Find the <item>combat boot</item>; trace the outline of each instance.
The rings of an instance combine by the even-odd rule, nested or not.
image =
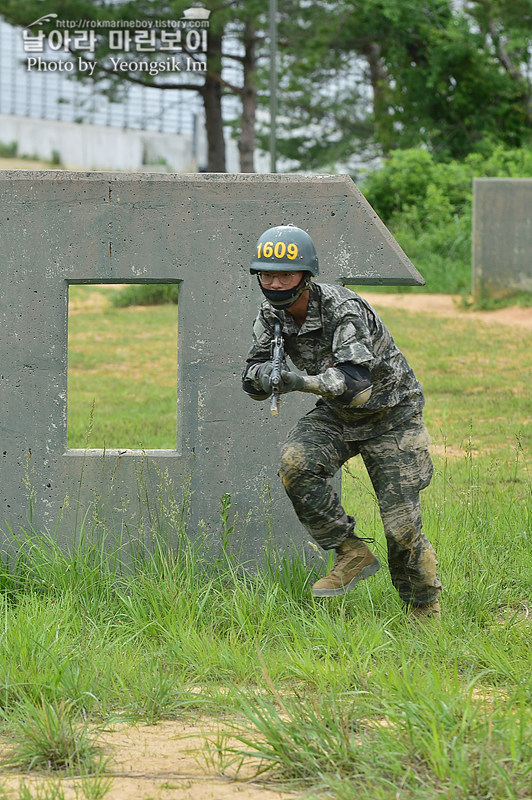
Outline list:
[[[377,559],[364,542],[359,539],[353,537],[347,539],[339,546],[335,563],[329,574],[317,581],[312,588],[312,594],[316,597],[329,597],[342,595],[353,589],[359,581],[363,580],[375,574],[379,570],[380,565]]]
[[[409,612],[410,616],[413,620],[423,622],[426,620],[441,619],[441,608],[439,600],[436,600],[423,605],[411,605],[409,608]]]

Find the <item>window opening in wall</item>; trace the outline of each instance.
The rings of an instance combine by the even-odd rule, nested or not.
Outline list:
[[[68,448],[79,448],[128,450],[151,449],[176,449],[177,410],[177,284],[70,284],[68,320]]]

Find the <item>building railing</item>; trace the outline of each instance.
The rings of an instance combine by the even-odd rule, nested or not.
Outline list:
[[[26,54],[23,49],[21,29],[10,26],[0,18],[0,113],[19,115],[36,118],[93,124],[180,134],[194,136],[197,113],[201,110],[201,98],[197,92],[182,90],[169,90],[126,84],[118,102],[112,102],[96,86],[80,82],[64,71],[48,71],[26,70],[25,65]]]

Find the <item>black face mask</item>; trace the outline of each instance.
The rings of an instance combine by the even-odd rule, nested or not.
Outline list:
[[[263,287],[259,280],[260,287],[263,294],[272,306],[277,309],[282,309],[287,308],[293,305],[301,295],[308,287],[307,276],[303,275],[301,280],[295,287],[285,290],[270,290]]]

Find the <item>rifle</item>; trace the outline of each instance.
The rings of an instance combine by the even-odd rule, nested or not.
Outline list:
[[[270,374],[270,380],[272,388],[271,411],[272,416],[279,414],[280,398],[281,371],[285,366],[284,343],[281,331],[281,323],[278,319],[274,325],[274,334],[271,346],[271,352],[272,370]]]

